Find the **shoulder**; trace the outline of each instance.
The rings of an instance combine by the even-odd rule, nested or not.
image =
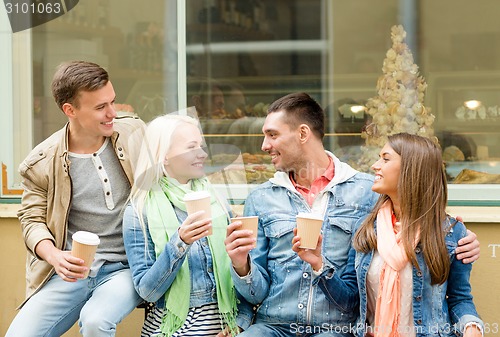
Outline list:
[[[114,125],[115,129],[119,134],[127,136],[133,133],[134,131],[139,130],[144,130],[146,126],[144,122],[138,117],[134,116],[124,116],[122,117],[116,117],[114,121]]]
[[[245,209],[248,205],[261,206],[266,205],[268,206],[278,200],[284,199],[281,196],[284,190],[286,192],[286,188],[279,186],[268,181],[253,188],[249,193],[245,201]]]
[[[64,127],[56,132],[36,146],[26,157],[21,163],[19,167],[19,172],[23,175],[26,171],[30,169],[34,166],[41,163],[52,160],[60,147],[64,140],[66,127]]]
[[[134,217],[136,216],[135,207],[133,206],[131,202],[129,202],[126,206],[123,214],[124,218],[129,218]]]
[[[366,173],[361,172],[357,172],[351,179],[356,181],[361,184],[369,184],[371,188],[372,183],[373,185],[374,180],[374,176]]]
[[[269,189],[273,187],[275,185],[268,181],[263,183],[262,183],[253,188],[251,192],[250,191],[250,195],[257,193],[260,191]]]
[[[141,227],[137,208],[135,206],[132,202],[129,202],[125,208],[123,214],[123,228],[128,230],[132,229],[136,229]],[[142,216],[144,224],[147,225],[147,216],[145,206],[142,210]]]
[[[332,186],[333,189],[337,188],[346,193],[356,199],[361,200],[366,203],[373,206],[380,195],[372,190],[374,178],[373,176],[362,172],[359,172],[354,175],[348,179],[339,184]]]
[[[457,242],[461,239],[467,235],[467,230],[465,225],[461,222],[454,218],[450,216],[443,222],[443,230],[447,231],[447,239],[453,241],[453,242]]]

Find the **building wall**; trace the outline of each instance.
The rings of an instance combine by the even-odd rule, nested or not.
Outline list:
[[[474,263],[471,276],[472,292],[477,309],[486,326],[486,332],[490,331],[489,336],[500,336],[500,291],[498,286],[500,278],[500,223],[467,223],[467,227],[473,231],[478,235],[481,245],[481,256],[479,260]]]
[[[474,264],[471,279],[474,300],[478,310],[486,324],[486,332],[490,331],[491,336],[500,335],[499,327],[500,321],[498,314],[500,310],[500,292],[498,288],[498,281],[500,277],[500,224],[491,222],[486,223],[474,222],[467,222],[468,218],[473,219],[465,210],[455,209],[453,214],[462,214],[467,223],[467,227],[476,233],[481,243],[481,258]],[[24,300],[24,287],[25,247],[21,237],[21,232],[18,220],[12,216],[13,210],[16,206],[11,206],[10,214],[5,211],[6,205],[0,205],[0,325],[0,335],[4,335],[16,312],[15,308]],[[137,309],[118,326],[118,337],[139,336],[144,314],[143,309]],[[64,337],[80,336],[75,325]]]

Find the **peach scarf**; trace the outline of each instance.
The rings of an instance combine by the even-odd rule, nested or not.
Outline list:
[[[392,216],[392,202],[386,201],[377,213],[377,249],[384,262],[380,274],[380,279],[377,299],[376,303],[375,322],[374,327],[375,337],[395,337],[400,336],[398,330],[401,306],[400,272],[408,262],[408,258],[404,249],[401,239],[400,228],[393,227]]]

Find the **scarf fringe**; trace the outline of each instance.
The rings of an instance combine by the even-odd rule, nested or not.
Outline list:
[[[183,326],[185,319],[180,318],[167,308],[166,310],[166,314],[164,315],[160,329],[164,333],[166,337],[170,337],[178,330]]]
[[[236,318],[237,310],[232,311],[234,312],[226,313],[220,313],[221,318],[222,320],[222,324],[223,328],[227,327],[228,331],[231,335],[231,336],[235,336],[239,334],[239,330],[238,326],[236,322]]]

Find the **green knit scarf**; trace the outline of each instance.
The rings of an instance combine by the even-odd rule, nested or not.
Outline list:
[[[234,285],[230,273],[230,260],[225,249],[224,241],[226,236],[226,229],[228,222],[228,214],[224,206],[220,204],[212,187],[206,178],[191,180],[191,187],[193,191],[209,191],[212,196],[211,204],[213,234],[207,237],[212,257],[214,274],[216,285],[218,308],[223,321],[223,326],[227,326],[234,337],[238,331],[236,322],[237,306],[237,300]],[[177,231],[180,225],[173,206],[186,211],[185,204],[183,200],[185,194],[191,191],[182,187],[174,178],[163,177],[158,185],[150,191],[146,200],[148,227],[155,247],[155,253],[157,257],[161,254],[172,235]],[[189,266],[186,258],[170,288],[165,295],[165,308],[167,312],[163,319],[161,330],[169,337],[183,325],[187,317],[189,307],[191,287]]]

